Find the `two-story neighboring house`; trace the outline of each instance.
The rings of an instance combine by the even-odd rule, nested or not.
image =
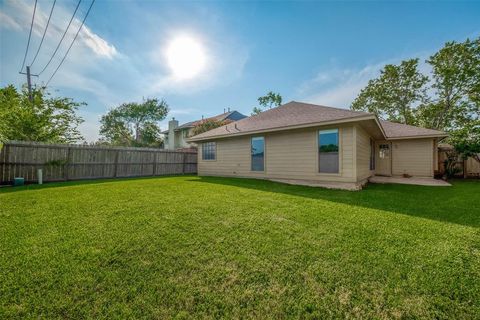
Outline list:
[[[194,143],[189,143],[185,140],[189,137],[192,136],[192,132],[194,127],[199,124],[203,121],[210,120],[233,122],[248,117],[236,111],[230,111],[228,108],[228,111],[222,114],[211,117],[190,122],[180,125],[178,121],[173,118],[169,122],[168,126],[168,130],[162,132],[165,136],[165,144],[164,142],[165,149],[173,150],[181,148],[189,148],[197,145]]]

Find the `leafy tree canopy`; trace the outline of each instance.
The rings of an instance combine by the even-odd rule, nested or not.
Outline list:
[[[480,38],[473,41],[467,39],[464,43],[449,42],[426,62],[432,66],[432,80],[431,88],[433,93],[432,102],[419,108],[419,122],[424,126],[435,129],[450,131],[459,129],[479,118],[480,111]]]
[[[398,65],[386,65],[377,79],[370,80],[366,88],[362,89],[359,95],[352,104],[351,108],[354,110],[360,110],[374,113],[379,117],[390,121],[413,125],[417,124],[417,120],[414,113],[417,105],[426,103],[427,99],[426,90],[426,85],[428,81],[428,77],[421,74],[418,69],[418,59],[411,59],[402,62]]]
[[[129,146],[155,146],[159,147],[163,145],[158,122],[166,118],[170,108],[164,100],[152,99],[147,99],[140,103],[124,103],[117,107],[112,109],[106,114],[102,116],[100,132],[104,142],[114,145]]]
[[[0,140],[18,140],[57,143],[72,143],[84,140],[77,127],[84,121],[81,117],[77,115],[77,111],[80,106],[85,105],[85,103],[79,103],[70,98],[62,97],[54,97],[43,88],[37,87],[33,87],[32,92],[33,100],[30,102],[28,91],[25,85],[19,92],[13,85],[9,85],[0,89]]]
[[[480,163],[480,120],[479,120],[469,124],[469,125],[456,131],[452,132],[449,138],[449,142],[454,146],[455,150],[460,157],[464,159],[471,157]]]
[[[260,107],[254,107],[252,113],[252,115],[258,114],[264,111],[273,107],[277,107],[281,105],[282,103],[282,97],[280,94],[270,91],[264,96],[258,98],[259,106]]]
[[[192,135],[197,135],[211,130],[229,123],[232,121],[225,120],[221,121],[213,119],[205,119],[195,126],[192,131]]]
[[[373,112],[381,118],[396,122],[418,125],[425,127],[449,132],[450,136],[448,142],[454,146],[458,154],[462,157],[472,157],[479,161],[480,117],[480,38],[473,40],[468,39],[463,42],[449,42],[425,62],[432,67],[430,79],[418,71],[418,59],[413,59],[401,62],[398,66],[388,65],[383,69],[379,78],[370,80],[368,84],[361,92],[352,104],[351,109]]]

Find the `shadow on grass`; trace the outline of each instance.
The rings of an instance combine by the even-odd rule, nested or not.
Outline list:
[[[110,183],[127,182],[125,181],[145,180],[158,179],[176,177],[196,177],[192,174],[186,174],[184,175],[174,175],[152,176],[129,177],[115,178],[89,179],[83,180],[60,181],[58,182],[48,182],[41,185],[35,184],[29,184],[22,186],[15,187],[11,186],[0,186],[0,194],[16,192],[40,190],[52,188],[66,187],[70,186],[89,185]]]
[[[237,178],[207,177],[197,177],[193,175],[167,175],[169,176],[140,177],[94,180],[82,180],[63,182],[47,183],[43,185],[28,185],[20,187],[0,187],[0,195],[14,192],[31,191],[63,187],[112,183],[117,183],[129,181],[141,181],[177,177],[186,177],[182,182],[193,183],[206,183],[252,189],[267,192],[279,193],[313,199],[320,199],[340,203],[368,208],[377,209],[440,221],[473,227],[480,227],[480,180],[461,180],[453,181],[453,187],[437,187],[385,184],[370,184],[364,190],[355,192],[351,191],[334,190],[312,187],[291,185],[264,180]]]
[[[474,227],[480,227],[480,181],[453,181],[453,187],[435,187],[392,184],[370,184],[361,191],[353,191],[333,190],[322,188],[290,185],[264,180],[237,178],[205,177],[199,177],[188,181],[202,183],[219,184],[268,192],[279,193],[315,199],[320,199],[340,203],[368,208],[377,209],[445,222]]]

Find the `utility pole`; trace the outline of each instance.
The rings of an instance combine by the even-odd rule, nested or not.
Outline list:
[[[27,76],[27,83],[29,94],[29,98],[30,102],[33,102],[33,98],[31,82],[31,76],[35,76],[38,77],[38,75],[35,75],[31,74],[30,70],[30,66],[26,66],[26,73],[22,72],[18,72],[21,74],[23,74]]]

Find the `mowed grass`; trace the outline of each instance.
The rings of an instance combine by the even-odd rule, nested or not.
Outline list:
[[[257,180],[186,176],[158,178],[52,184],[0,190],[0,318],[262,318],[440,318],[471,319],[480,317],[480,181],[459,181],[449,188],[396,185],[371,185],[361,192],[339,191],[288,185]]]

